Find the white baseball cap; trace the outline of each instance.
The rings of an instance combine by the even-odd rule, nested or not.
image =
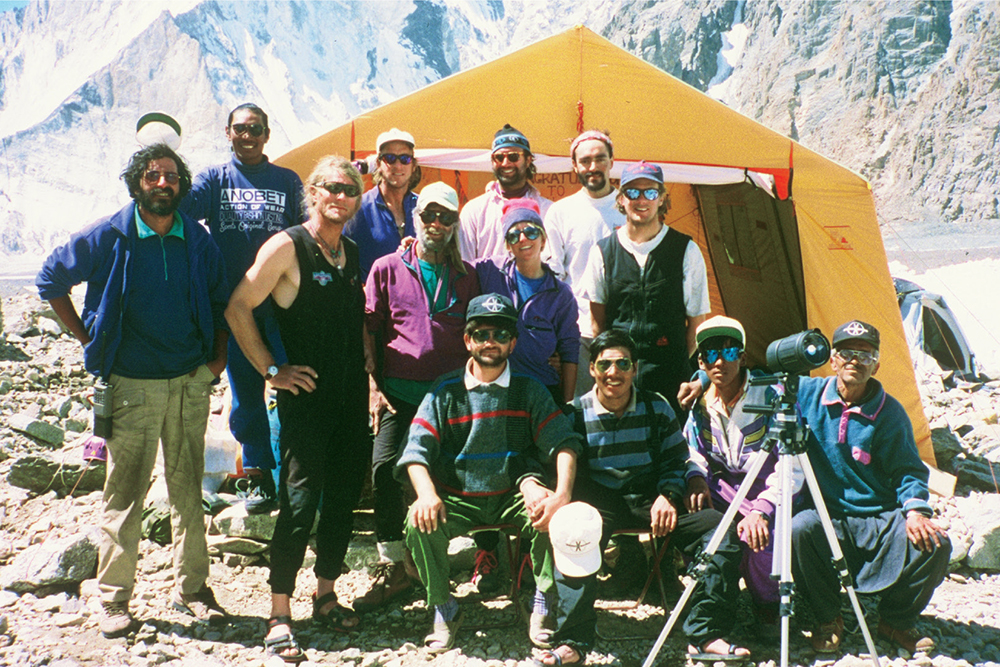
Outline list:
[[[419,194],[416,206],[416,211],[424,211],[430,203],[436,203],[451,211],[457,212],[459,209],[459,202],[457,193],[452,187],[441,181],[437,181],[429,184],[424,187]]]
[[[376,146],[376,153],[381,152],[381,147],[385,144],[392,141],[400,141],[409,144],[411,148],[415,148],[415,142],[413,136],[409,133],[396,128],[391,129],[380,134],[377,139]]]
[[[582,577],[592,575],[599,570],[602,560],[602,551],[600,547],[602,532],[602,520],[598,511],[591,505],[581,502],[572,502],[560,508],[553,516],[549,525],[549,535],[553,550],[555,567],[563,574],[570,577]]]

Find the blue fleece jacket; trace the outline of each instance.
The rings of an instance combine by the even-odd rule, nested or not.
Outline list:
[[[355,242],[359,249],[362,281],[366,281],[373,264],[379,258],[396,252],[400,245],[402,238],[396,226],[395,218],[387,206],[378,186],[363,194],[360,208],[356,215],[345,225],[343,234]],[[403,236],[416,237],[413,216],[418,196],[411,191],[406,194],[403,201],[404,223]]]
[[[40,297],[46,300],[68,295],[75,285],[86,282],[87,288],[81,319],[92,340],[84,349],[84,360],[87,371],[105,379],[109,377],[122,336],[122,317],[127,295],[129,273],[134,270],[132,259],[137,236],[135,221],[136,203],[130,203],[121,210],[86,227],[72,236],[68,243],[55,249],[46,260],[36,279]],[[191,282],[190,307],[200,334],[203,363],[212,357],[215,331],[228,329],[223,315],[230,293],[226,280],[225,267],[221,252],[206,230],[191,218],[182,214]],[[130,303],[128,307],[141,307],[156,311],[162,304],[158,302]],[[162,312],[162,318],[174,317],[176,313]]]
[[[827,378],[801,378],[797,404],[807,429],[807,452],[831,516],[872,516],[895,509],[916,510],[930,516],[928,471],[918,454],[909,417],[899,402],[887,394],[880,383],[870,378],[869,399],[862,404],[847,406],[838,395],[835,376]]]

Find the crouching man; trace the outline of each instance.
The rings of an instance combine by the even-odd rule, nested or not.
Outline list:
[[[712,508],[687,511],[684,502],[688,449],[673,411],[666,399],[658,393],[636,389],[636,344],[625,332],[613,329],[595,336],[590,347],[590,373],[596,382],[593,390],[574,400],[576,430],[586,435],[584,458],[574,485],[573,500],[591,505],[599,511],[603,522],[601,549],[606,546],[614,528],[648,529],[658,539],[670,535],[671,544],[692,559],[709,543],[723,515]],[[682,627],[690,640],[689,653],[705,660],[729,658],[746,659],[750,652],[723,639],[734,626],[741,550],[734,525],[729,527],[693,595],[690,611]],[[539,662],[542,666],[582,663],[595,638],[596,567],[587,575],[556,570],[558,600],[557,629],[550,642],[555,648],[545,654]]]
[[[498,294],[486,294],[470,300],[463,342],[472,357],[464,367],[439,378],[418,409],[395,471],[398,478],[407,475],[417,494],[406,523],[406,545],[410,549],[434,615],[433,630],[425,639],[425,645],[433,654],[450,650],[463,620],[456,600],[449,592],[448,542],[454,537],[466,534],[474,526],[504,523],[518,524],[531,543],[530,551],[537,588],[544,594],[554,590],[552,556],[546,528],[554,512],[570,501],[576,458],[581,442],[545,387],[530,377],[511,373],[507,360],[516,343],[517,312],[510,300]],[[554,460],[559,476],[554,493],[542,484],[541,463]]]
[[[879,332],[872,325],[856,320],[840,326],[833,335],[832,378],[801,378],[797,404],[808,431],[807,451],[858,593],[881,592],[879,635],[911,652],[932,649],[935,642],[915,631],[915,622],[946,573],[952,546],[944,531],[931,520],[927,469],[919,457],[909,419],[903,407],[873,378],[879,367]],[[816,652],[831,653],[838,651],[844,630],[841,608],[840,583],[831,560],[831,552],[816,510],[811,508],[793,516],[792,557],[794,583],[810,603],[817,623],[810,641]]]
[[[127,635],[136,625],[128,606],[134,590],[143,507],[159,445],[163,454],[165,475],[171,506],[175,575],[174,608],[204,620],[223,621],[226,617],[206,582],[209,571],[201,488],[204,466],[204,441],[210,405],[211,385],[225,369],[228,334],[223,315],[229,294],[221,252],[206,230],[176,208],[191,186],[191,174],[182,159],[165,144],[154,144],[133,154],[122,175],[134,203],[74,234],[68,243],[52,251],[35,280],[42,299],[48,300],[64,324],[83,345],[86,370],[112,385],[112,435],[107,439],[108,463],[104,492],[97,578],[102,594],[104,614],[99,627],[107,638]],[[72,286],[87,282],[82,320],[69,297]]]

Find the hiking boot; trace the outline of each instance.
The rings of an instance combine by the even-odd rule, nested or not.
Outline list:
[[[213,625],[221,624],[227,620],[228,614],[217,601],[211,588],[206,585],[195,594],[183,594],[179,590],[175,590],[172,602],[172,606],[175,610],[192,616],[201,621],[206,621]]]
[[[405,566],[403,562],[387,562],[381,561],[373,565],[373,582],[371,588],[363,595],[354,599],[353,604],[354,611],[358,613],[366,613],[382,607],[391,600],[412,589],[413,584],[407,575]]]
[[[131,632],[137,624],[136,619],[130,614],[128,601],[116,601],[114,602],[102,602],[104,614],[100,621],[100,631],[104,637],[111,639],[125,636]]]
[[[495,550],[478,549],[475,554],[475,566],[471,580],[480,594],[494,594],[498,592],[501,587],[497,554]]]
[[[926,652],[933,649],[935,645],[935,640],[928,636],[924,636],[919,633],[913,628],[905,630],[898,629],[891,626],[887,623],[880,620],[877,629],[877,635],[903,648],[912,654],[918,652]]]
[[[268,514],[278,508],[277,494],[272,474],[269,470],[263,470],[261,475],[256,475],[236,480],[237,498],[243,499],[245,509],[248,514]]]
[[[812,635],[810,639],[810,643],[814,651],[818,653],[834,653],[838,651],[844,634],[844,624],[842,615],[838,615],[835,619],[820,625],[812,631]]]

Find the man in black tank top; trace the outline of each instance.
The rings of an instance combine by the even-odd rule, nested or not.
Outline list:
[[[281,460],[279,487],[279,514],[272,539],[270,584],[272,591],[272,607],[265,644],[268,652],[292,663],[305,657],[292,634],[290,601],[317,510],[321,513],[316,536],[317,591],[313,597],[313,621],[339,632],[356,631],[360,621],[354,613],[338,603],[333,584],[340,573],[352,530],[354,514],[371,448],[367,438],[367,373],[371,351],[364,347],[364,303],[357,246],[341,234],[345,224],[358,211],[362,186],[361,176],[346,158],[330,156],[321,159],[307,180],[304,196],[310,219],[270,238],[260,250],[254,263],[234,292],[225,314],[235,337],[252,365],[278,390]],[[278,367],[253,323],[252,310],[269,295],[273,297],[278,325],[290,362]]]

